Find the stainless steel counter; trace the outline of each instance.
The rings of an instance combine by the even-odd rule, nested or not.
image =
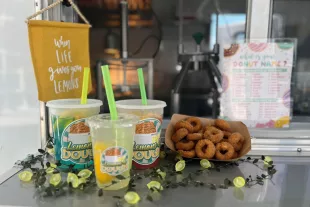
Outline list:
[[[277,172],[271,181],[266,181],[263,186],[258,185],[250,188],[243,188],[238,191],[234,188],[212,190],[206,187],[179,187],[175,189],[168,189],[163,191],[161,200],[155,202],[151,202],[145,199],[148,190],[146,185],[150,180],[146,178],[138,181],[136,188],[142,199],[138,206],[145,206],[150,207],[154,206],[181,207],[198,207],[203,206],[220,207],[224,206],[239,207],[245,206],[296,207],[310,207],[310,163],[307,155],[298,157],[294,156],[273,156],[274,163],[276,167]],[[96,189],[92,192],[86,194],[80,192],[56,198],[34,198],[35,190],[31,184],[25,184],[21,183],[16,174],[9,179],[1,184],[2,177],[0,177],[0,206],[41,206],[46,207],[79,206],[83,207],[88,206],[115,206],[116,200],[110,195],[124,195],[124,192],[104,192],[103,197],[98,197]],[[254,176],[262,174],[262,171],[254,165],[247,163],[242,163],[238,166],[234,166],[233,168],[223,169],[219,172],[213,172],[210,174],[205,174],[198,177],[200,181],[217,184],[222,184],[225,178],[232,179],[237,176],[241,176],[246,177],[250,175]],[[199,162],[193,162],[188,164],[184,172],[184,176],[188,173],[199,169]],[[12,175],[12,173],[18,171],[13,169],[7,175]],[[168,125],[164,120],[164,126]],[[305,140],[306,136],[301,138]]]
[[[168,189],[162,193],[162,197],[159,201],[151,202],[145,199],[147,189],[146,185],[149,179],[143,179],[137,183],[137,189],[141,197],[144,197],[139,205],[150,207],[154,206],[181,207],[209,206],[215,207],[232,206],[244,206],[297,207],[306,207],[310,206],[310,164],[286,164],[279,159],[280,164],[275,163],[277,172],[274,176],[272,182],[267,180],[263,186],[258,185],[251,188],[243,188],[237,192],[235,188],[211,190],[206,187],[179,187],[175,189]],[[22,184],[16,175],[0,186],[0,206],[41,206],[45,207],[54,206],[79,206],[83,207],[88,206],[115,206],[115,199],[110,195],[123,195],[123,192],[105,192],[102,197],[97,197],[97,191],[88,194],[84,194],[79,192],[69,195],[56,198],[50,198],[38,199],[34,198],[34,189],[31,184]],[[232,179],[237,176],[259,175],[263,172],[254,165],[246,163],[242,163],[237,167],[222,169],[221,172],[213,172],[210,174],[205,174],[198,177],[200,181],[210,182],[216,184],[221,184],[225,178]],[[199,161],[193,163],[189,163],[184,173],[198,169]]]

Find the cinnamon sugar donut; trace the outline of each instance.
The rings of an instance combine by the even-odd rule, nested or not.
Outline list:
[[[209,159],[213,158],[213,157],[215,153],[215,147],[213,143],[209,140],[207,139],[203,139],[198,141],[195,147],[195,150],[198,157],[202,159]]]
[[[196,153],[194,149],[192,150],[187,151],[185,150],[178,150],[178,152],[182,157],[189,158],[194,158],[196,155]]]
[[[215,156],[218,160],[228,160],[232,159],[233,156],[235,151],[233,147],[230,143],[226,142],[221,142],[216,145],[216,149]]]
[[[187,140],[196,141],[197,140],[201,140],[203,138],[203,134],[201,133],[191,133],[193,134],[188,134],[187,136]]]
[[[224,135],[222,131],[212,126],[207,128],[204,134],[204,138],[207,139],[211,140],[214,144],[215,144],[221,141],[222,140]]]
[[[183,140],[179,141],[181,142],[177,142],[175,146],[176,146],[176,149],[181,150],[191,150],[195,147],[195,143],[193,141]]]
[[[184,120],[180,120],[182,121],[178,121],[175,125],[175,130],[177,130],[181,128],[183,128],[187,129],[189,133],[192,133],[193,131],[193,126],[188,122]]]
[[[191,118],[187,118],[186,121],[190,123],[193,127],[193,132],[199,132],[197,131],[201,130],[202,126],[202,124],[199,118],[195,117],[189,117]]]
[[[232,132],[231,131],[231,129],[229,123],[227,121],[220,119],[216,119],[214,123],[216,127],[224,131]]]
[[[171,137],[172,141],[176,143],[177,142],[178,142],[184,138],[188,135],[188,130],[184,128],[179,128],[181,129],[178,129],[172,137],[172,139]]]

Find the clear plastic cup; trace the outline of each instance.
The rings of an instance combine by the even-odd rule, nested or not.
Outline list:
[[[90,128],[92,141],[94,160],[95,174],[98,187],[102,188],[105,190],[118,190],[128,186],[130,178],[130,171],[132,166],[133,142],[136,124],[138,121],[138,117],[130,114],[118,114],[118,120],[111,120],[110,114],[102,114],[100,115],[94,116],[87,119],[87,124]]]
[[[79,169],[87,168],[93,165],[92,153],[92,149],[90,135],[90,131],[89,127],[85,125],[85,118],[87,118],[94,115],[99,114],[102,103],[100,100],[88,99],[87,104],[80,104],[80,99],[62,99],[58,100],[54,100],[47,102],[47,107],[49,107],[50,121],[53,133],[55,154],[55,160],[61,163],[61,168],[66,169],[70,165],[75,165],[74,168]]]
[[[136,127],[134,142],[133,153],[133,165],[138,169],[146,169],[158,166],[159,161],[160,145],[160,137],[162,126],[163,114],[163,110],[166,106],[166,102],[155,100],[148,100],[148,105],[142,105],[141,99],[133,99],[129,100],[122,100],[116,102],[117,111],[120,113],[127,113],[135,115],[139,117],[139,121]]]

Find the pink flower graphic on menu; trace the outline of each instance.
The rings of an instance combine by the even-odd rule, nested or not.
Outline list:
[[[269,43],[248,43],[248,47],[254,52],[261,52],[265,50],[267,48],[268,44]]]

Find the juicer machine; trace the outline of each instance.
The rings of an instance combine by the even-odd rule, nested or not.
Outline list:
[[[183,0],[179,0],[179,33],[178,56],[178,63],[177,67],[180,71],[176,78],[173,86],[171,92],[171,114],[178,113],[185,113],[180,110],[181,100],[187,97],[194,99],[198,97],[203,97],[201,98],[206,99],[206,103],[211,106],[212,113],[212,117],[216,118],[219,113],[219,96],[222,91],[221,80],[221,75],[220,71],[217,66],[219,59],[218,29],[218,15],[216,15],[216,42],[214,46],[212,51],[205,52],[201,50],[201,43],[204,37],[202,33],[197,33],[193,34],[193,38],[196,44],[196,52],[184,52],[183,35]],[[203,90],[188,90],[188,88],[184,89],[184,83],[191,73],[199,71],[203,76],[202,81],[194,80],[196,85],[201,84],[201,82],[208,82],[208,84],[205,84]]]

